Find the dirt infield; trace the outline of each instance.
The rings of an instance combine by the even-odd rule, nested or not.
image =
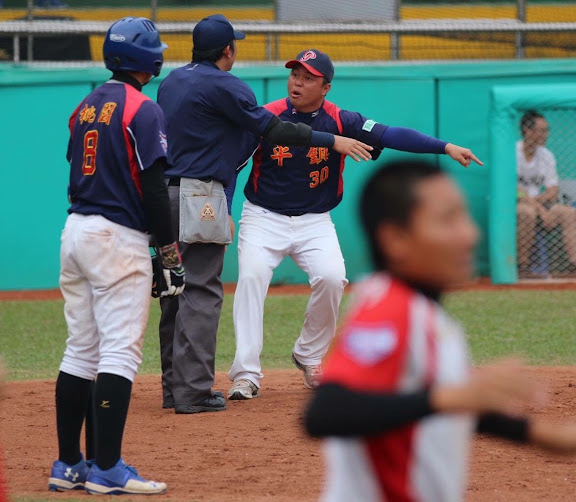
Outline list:
[[[302,385],[297,370],[267,371],[261,398],[246,402],[229,402],[227,412],[185,416],[161,409],[160,376],[137,376],[127,427],[124,451],[125,459],[137,465],[143,474],[168,483],[169,492],[153,500],[233,502],[287,501],[316,501],[321,489],[323,473],[320,443],[304,437],[299,423],[301,410],[310,394]],[[7,397],[0,405],[0,439],[3,449],[9,485],[13,496],[24,495],[52,499],[85,498],[84,494],[50,494],[46,489],[50,466],[56,454],[54,398],[54,381],[24,381],[8,383]],[[467,501],[472,502],[506,501],[511,502],[544,500],[551,502],[574,500],[576,492],[576,459],[553,456],[482,437],[475,440]],[[576,368],[544,368],[532,368],[537,378],[549,380],[551,404],[536,413],[558,422],[574,419],[576,407]],[[216,387],[225,391],[229,384],[224,374],[218,374]]]

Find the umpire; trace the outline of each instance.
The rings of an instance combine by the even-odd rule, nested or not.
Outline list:
[[[163,377],[163,406],[184,414],[226,410],[226,402],[221,392],[213,392],[216,338],[223,297],[221,278],[225,248],[233,239],[233,225],[230,213],[232,193],[226,194],[225,189],[234,179],[236,168],[246,160],[238,158],[244,134],[249,131],[268,140],[272,144],[330,147],[355,159],[369,159],[371,147],[355,140],[313,130],[308,125],[283,122],[272,113],[258,106],[253,92],[248,85],[229,73],[236,59],[236,41],[246,38],[243,33],[235,30],[224,16],[218,14],[203,18],[193,30],[193,58],[191,63],[172,71],[162,83],[158,92],[158,102],[166,115],[169,167],[166,171],[173,216],[179,224],[182,258],[186,274],[186,289],[179,299],[161,299],[160,339]]]

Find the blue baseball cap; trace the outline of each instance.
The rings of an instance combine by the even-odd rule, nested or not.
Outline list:
[[[295,59],[288,61],[285,65],[286,68],[292,68],[300,64],[314,75],[324,77],[328,82],[332,81],[334,74],[334,67],[328,55],[316,49],[311,49],[300,52]]]
[[[216,14],[204,18],[196,25],[193,31],[193,41],[194,49],[201,51],[207,51],[226,47],[229,44],[234,40],[243,40],[246,35],[242,32],[234,30],[232,25],[222,14]]]

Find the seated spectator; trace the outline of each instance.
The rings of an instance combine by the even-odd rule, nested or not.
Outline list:
[[[558,177],[556,169],[556,160],[552,152],[545,147],[549,132],[548,123],[544,116],[534,111],[527,111],[522,117],[520,126],[523,139],[516,144],[516,152],[518,187],[517,216],[518,221],[517,234],[517,245],[519,272],[520,277],[533,277],[530,260],[536,234],[537,224],[540,220],[544,229],[549,230],[559,227],[562,231],[562,242],[568,257],[569,263],[567,272],[576,274],[576,209],[558,203]]]

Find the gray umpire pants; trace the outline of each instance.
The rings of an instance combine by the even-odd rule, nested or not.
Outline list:
[[[188,244],[180,242],[179,246],[186,275],[185,290],[180,296],[160,299],[161,313],[159,330],[161,355],[163,396],[165,402],[173,400],[177,405],[196,404],[210,396],[215,376],[215,358],[217,334],[223,299],[223,289],[221,279],[224,258],[225,246],[217,244]],[[173,226],[178,230],[179,220],[179,200],[180,188],[176,186],[168,186],[170,200]]]

